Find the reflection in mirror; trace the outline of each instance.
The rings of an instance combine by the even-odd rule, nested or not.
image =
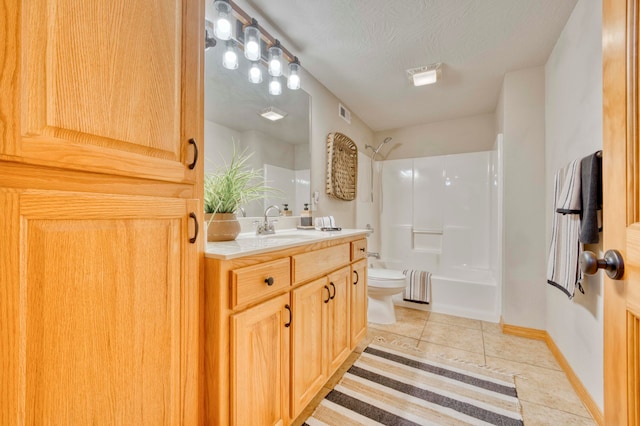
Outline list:
[[[265,77],[262,83],[254,84],[248,81],[249,62],[240,57],[239,69],[229,70],[222,66],[224,43],[218,42],[216,47],[209,49],[205,52],[205,157],[205,173],[213,172],[218,167],[231,159],[235,145],[237,150],[253,153],[248,162],[251,168],[263,170],[265,183],[279,190],[262,201],[255,201],[243,207],[247,216],[263,216],[266,207],[275,204],[283,211],[283,204],[287,204],[294,215],[300,215],[304,203],[310,203],[310,96],[302,90],[290,90],[286,88],[286,79],[282,78],[283,90],[281,95],[273,96],[268,93],[268,75],[265,66],[260,66]],[[262,117],[259,113],[270,108],[287,114],[275,122]]]

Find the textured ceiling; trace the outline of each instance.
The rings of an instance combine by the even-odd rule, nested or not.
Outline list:
[[[264,26],[282,39],[285,46],[300,58],[303,67],[338,97],[374,131],[378,131],[492,112],[496,106],[504,74],[509,71],[544,65],[577,0],[260,0],[237,0],[238,4]],[[438,62],[443,62],[442,80],[437,85],[418,87],[410,86],[404,70]]]

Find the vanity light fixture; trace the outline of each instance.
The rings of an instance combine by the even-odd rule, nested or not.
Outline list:
[[[259,62],[252,62],[251,66],[248,73],[248,80],[252,83],[257,84],[262,82],[262,71],[259,66]]]
[[[415,86],[421,86],[436,83],[441,77],[441,63],[438,63],[407,70],[407,75],[411,83]]]
[[[250,25],[245,26],[244,33],[244,53],[245,57],[251,61],[257,61],[261,59],[261,36],[257,21],[256,19],[252,19],[252,21]]]
[[[250,16],[233,1],[229,0],[215,0],[212,4],[214,21],[205,20],[205,44],[208,51],[215,46],[216,40],[211,37],[211,32],[218,40],[226,41],[223,53],[223,66],[228,69],[238,69],[238,49],[242,49],[245,57],[251,61],[248,79],[251,83],[257,84],[263,82],[262,71],[262,62],[266,65],[270,76],[269,85],[269,94],[278,95],[282,93],[282,84],[279,78],[284,75],[287,79],[287,86],[291,91],[301,88],[300,61],[276,39],[267,31],[259,25],[256,19]],[[268,47],[266,56],[262,56],[263,44]],[[208,0],[207,7],[212,3]]]
[[[216,38],[223,41],[230,40],[232,35],[232,15],[232,7],[227,0],[217,0],[213,3],[214,13],[214,34]]]
[[[271,106],[269,107],[264,109],[260,111],[259,110],[259,115],[266,119],[273,121],[276,121],[281,119],[288,115],[287,113],[275,107]]]
[[[287,82],[287,87],[291,90],[299,90],[301,85],[300,80],[300,74],[299,76],[300,64],[298,58],[294,56],[294,60],[289,63],[289,76]]]
[[[231,70],[238,69],[238,56],[235,48],[236,44],[234,40],[229,40],[224,44],[226,44],[225,51],[223,55],[223,61],[222,63],[224,68]]]
[[[282,86],[280,81],[278,77],[271,77],[271,79],[269,83],[269,94],[276,96],[281,94],[282,92]]]

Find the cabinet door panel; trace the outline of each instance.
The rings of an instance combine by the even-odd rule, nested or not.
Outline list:
[[[327,306],[325,302],[329,297],[328,282],[326,278],[322,278],[293,290],[292,295],[293,320],[292,325],[292,395],[291,418],[296,418],[324,384],[327,378],[326,347],[325,343]]]
[[[350,307],[350,267],[346,267],[330,274],[328,277],[332,291],[332,298],[328,304],[327,327],[327,346],[328,374],[332,375],[348,356],[350,352],[350,329],[349,325],[350,319],[349,311]]]
[[[186,140],[199,136],[190,115],[197,115],[200,108],[196,97],[185,103],[186,96],[200,96],[192,89],[198,85],[199,65],[189,68],[184,65],[198,54],[198,44],[182,43],[202,31],[188,21],[200,22],[189,8],[201,8],[197,3],[177,0],[161,0],[92,2],[73,0],[34,0],[22,2],[21,21],[22,27],[20,81],[20,142],[0,147],[8,155],[19,156],[31,162],[61,167],[174,181],[195,180],[195,171],[186,167],[195,154]]]
[[[187,268],[197,269],[197,251],[188,242],[188,201],[142,197],[73,194],[50,191],[29,191],[16,197],[18,208],[10,221],[20,229],[19,241],[13,241],[20,251],[20,264],[6,277],[12,282],[3,282],[17,297],[3,301],[0,311],[14,311],[18,319],[17,338],[2,348],[18,354],[18,371],[7,372],[9,383],[17,384],[18,424],[159,424],[172,425],[197,421],[198,297],[197,275],[186,272]],[[154,209],[146,208],[151,201]]]
[[[289,302],[289,294],[287,293],[231,317],[231,424],[238,425],[266,426],[283,425],[288,419],[288,394],[289,383],[288,379],[290,331],[285,325],[290,321],[289,313],[285,307]]]
[[[367,321],[367,263],[364,259],[355,263],[351,266],[352,272],[351,282],[350,317],[350,328],[351,332],[350,343],[351,349],[354,349],[362,338],[366,335],[368,322]]]

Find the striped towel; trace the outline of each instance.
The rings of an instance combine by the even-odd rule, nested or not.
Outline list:
[[[579,258],[583,250],[583,244],[579,241],[580,229],[581,195],[581,173],[580,160],[574,160],[565,167],[556,172],[554,188],[554,198],[551,241],[547,269],[547,283],[563,291],[570,299],[574,296],[576,287],[583,293],[585,293],[580,283],[583,275],[579,265]]]
[[[431,273],[426,271],[418,270],[403,270],[403,274],[408,278],[409,282],[404,291],[403,298],[404,300],[418,303],[426,304],[430,303],[431,295]]]

